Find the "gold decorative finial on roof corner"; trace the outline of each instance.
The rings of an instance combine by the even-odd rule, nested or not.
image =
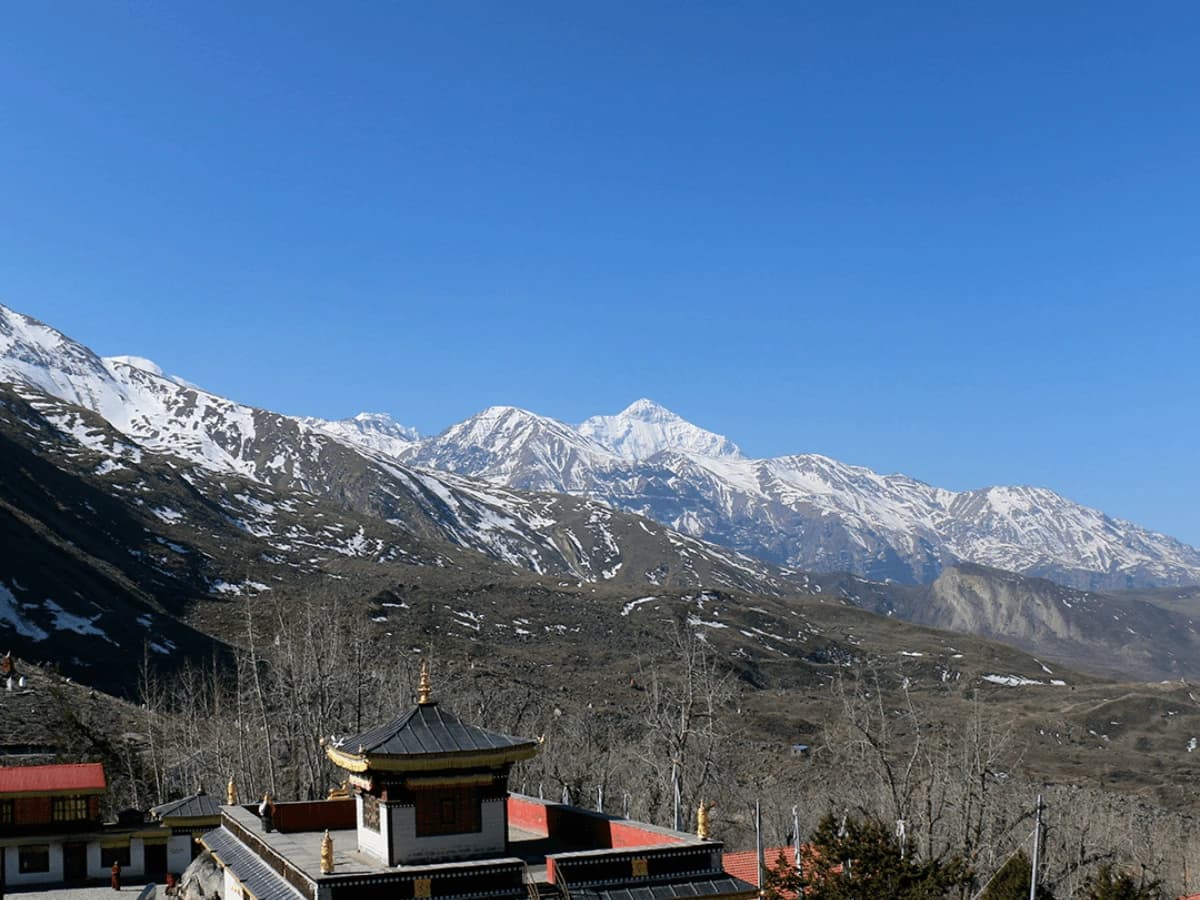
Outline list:
[[[238,789],[234,777],[231,775],[226,787],[226,799],[227,805],[238,805]]]
[[[329,800],[348,799],[350,796],[347,780],[343,780],[336,787],[328,789],[327,798]]]
[[[330,874],[334,872],[333,840],[328,829],[326,829],[321,842],[320,851],[320,872],[323,874]]]
[[[697,811],[697,836],[704,841],[710,838],[710,826],[709,813],[716,803],[705,804],[702,798]]]
[[[431,694],[431,685],[427,660],[423,661],[421,667],[418,694],[418,705],[428,705],[432,703]]]

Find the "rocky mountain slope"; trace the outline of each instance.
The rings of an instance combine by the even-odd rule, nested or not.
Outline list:
[[[1116,677],[1146,679],[1200,679],[1200,588],[1099,591],[1076,590],[1050,581],[970,564],[960,564],[947,568],[929,585],[901,585],[872,582],[852,575],[809,575],[807,589],[887,617],[1001,641],[1037,656],[1044,661],[1061,663],[1092,672],[1106,673]]]
[[[1200,583],[1200,549],[1071,501],[1044,487],[993,487],[959,493],[937,488],[903,475],[883,475],[812,453],[768,459],[749,459],[729,440],[693,425],[651,401],[641,399],[616,416],[592,417],[577,427],[511,407],[491,408],[432,437],[400,447],[399,457],[415,464],[477,477],[508,486],[581,495],[652,518],[688,534],[782,566],[811,571],[847,571],[873,579],[910,583],[929,583],[947,566],[968,562],[1039,576],[1087,590]]]

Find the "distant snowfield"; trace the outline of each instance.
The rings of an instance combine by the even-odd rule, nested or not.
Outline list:
[[[1042,681],[1021,676],[1011,675],[986,674],[982,676],[982,680],[999,685],[1014,687],[1019,686],[1066,686],[1066,681],[1058,679],[1052,679],[1048,681]]]

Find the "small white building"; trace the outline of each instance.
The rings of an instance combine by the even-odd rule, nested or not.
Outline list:
[[[201,789],[196,794],[152,808],[151,813],[169,833],[166,842],[166,871],[180,876],[191,862],[204,849],[197,843],[196,838],[219,826],[221,818],[220,804],[216,798],[208,795]]]
[[[8,887],[56,883],[77,883],[110,878],[112,864],[119,863],[123,874],[136,878],[145,874],[148,856],[153,864],[158,845],[165,857],[165,830],[152,826],[148,829],[139,822],[128,824],[105,825],[100,822],[100,800],[107,788],[103,766],[98,763],[0,767],[0,883]]]

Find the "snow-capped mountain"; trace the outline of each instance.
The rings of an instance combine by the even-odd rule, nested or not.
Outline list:
[[[632,461],[644,460],[664,450],[672,450],[707,457],[725,457],[740,458],[742,454],[739,448],[727,438],[697,427],[653,401],[642,398],[615,416],[593,416],[578,426],[577,431],[625,459]]]
[[[1044,488],[994,487],[962,492],[947,491],[899,474],[886,475],[812,453],[765,459],[747,459],[732,441],[693,425],[646,399],[616,415],[592,417],[576,428],[529,412],[510,409],[487,411],[403,451],[402,457],[422,465],[475,476],[511,486],[577,494],[652,518],[687,534],[784,566],[811,571],[849,571],[869,578],[914,583],[931,582],[944,567],[962,561],[1044,577],[1084,589],[1200,583],[1200,551],[1179,541],[1081,505]]]
[[[385,415],[365,414],[341,421],[294,418],[242,405],[199,388],[138,357],[100,357],[52,328],[0,306],[0,547],[0,632],[33,652],[45,647],[86,671],[93,647],[124,656],[146,643],[155,655],[205,644],[189,623],[198,599],[256,594],[290,585],[341,584],[366,594],[407,581],[413,591],[436,570],[450,579],[511,579],[589,593],[601,582],[634,590],[705,587],[754,594],[812,594],[884,613],[1045,647],[1062,659],[1113,654],[1113,665],[1144,673],[1190,671],[1194,596],[1105,599],[1031,586],[1004,573],[965,577],[963,561],[1038,575],[1087,589],[1200,582],[1200,551],[1038,488],[993,488],[958,493],[811,454],[751,460],[733,444],[648,401],[575,427],[513,407],[493,407],[436,436],[423,438]],[[928,588],[865,581],[853,575],[814,576],[797,568],[928,584]],[[1154,648],[1167,648],[1168,662],[1155,669]],[[1141,599],[1173,613],[1138,612]],[[1037,628],[1024,612],[1036,600]]]
[[[341,422],[290,417],[242,405],[166,375],[150,361],[127,357],[103,358],[44,324],[0,305],[0,377],[51,429],[70,457],[96,453],[93,475],[113,479],[152,456],[187,476],[213,503],[230,504],[223,477],[233,476],[273,493],[272,498],[241,503],[223,513],[265,544],[266,554],[292,553],[298,541],[325,550],[371,558],[395,558],[392,550],[408,541],[443,542],[537,573],[564,575],[584,581],[631,581],[637,583],[709,583],[758,591],[783,592],[784,583],[764,565],[618,511],[598,501],[563,495],[529,494],[485,481],[413,467],[397,460],[417,444],[415,434],[383,416],[365,415]],[[357,523],[348,534],[325,533],[310,521],[297,533],[287,506],[302,502],[298,495],[331,503],[354,514],[369,516],[397,534],[396,538],[356,536]],[[15,416],[14,426],[33,417]]]
[[[486,409],[440,434],[407,448],[401,458],[416,465],[475,476],[520,489],[586,495],[590,494],[594,473],[621,464],[620,456],[563,423],[513,407],[496,406]]]
[[[619,554],[579,552],[564,520],[598,523],[605,507],[637,513],[693,538],[784,567],[813,571],[848,571],[874,579],[927,584],[946,566],[965,562],[1045,577],[1074,587],[1093,589],[1200,583],[1200,551],[1163,535],[1086,507],[1044,488],[997,487],[961,492],[944,490],[902,475],[884,475],[812,453],[751,460],[728,439],[703,429],[646,399],[613,416],[596,416],[576,426],[512,407],[494,407],[424,440],[385,415],[367,414],[336,422],[288,417],[235,403],[164,373],[147,359],[124,357],[101,358],[48,326],[0,306],[0,379],[58,401],[47,413],[84,444],[102,440],[61,403],[94,411],[121,435],[111,452],[168,454],[214,472],[232,473],[277,488],[331,496],[350,507],[538,571],[566,571],[585,578],[613,571]],[[528,494],[524,491],[574,495],[573,513],[563,512],[567,499]],[[744,566],[748,562],[728,553],[721,565]],[[588,546],[607,547],[598,531]]]
[[[299,419],[304,424],[325,432],[347,443],[378,453],[398,457],[407,452],[420,437],[416,429],[399,423],[386,413],[364,413],[340,420],[329,420],[307,417]]]

